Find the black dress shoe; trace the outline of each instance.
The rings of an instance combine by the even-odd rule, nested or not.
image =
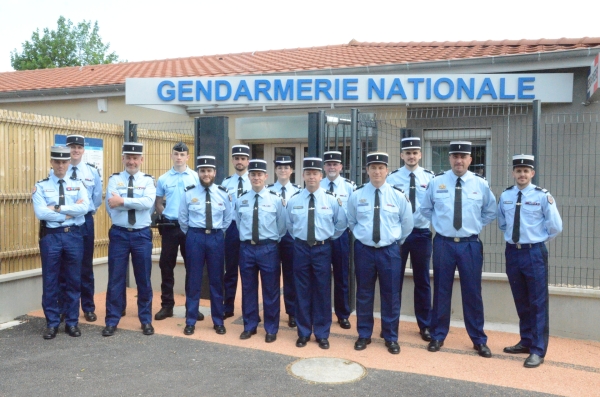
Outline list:
[[[355,341],[354,349],[358,351],[366,349],[367,345],[370,344],[371,344],[371,338],[358,338],[356,342]]]
[[[224,325],[214,325],[213,328],[217,334],[222,335],[226,333],[226,329]]]
[[[154,319],[159,321],[162,320],[163,320],[169,317],[173,317],[173,308],[167,308],[163,307],[155,314]]]
[[[147,323],[149,324],[142,324],[141,328],[143,332],[144,335],[153,335],[154,333],[154,329],[152,325],[153,324]]]
[[[432,339],[427,347],[428,351],[432,352],[436,352],[440,350],[444,343],[443,341],[434,340]]]
[[[84,315],[85,320],[89,322],[95,322],[97,319],[97,317],[95,313],[93,312],[85,312]]]
[[[73,337],[77,337],[81,336],[81,332],[78,326],[65,326],[65,331],[69,336]]]
[[[399,354],[400,352],[400,348],[399,344],[395,341],[387,341],[386,340],[385,345],[388,349],[388,352],[392,354]]]
[[[232,317],[234,316],[234,312],[232,311],[230,312],[224,312],[223,317],[225,319],[230,318],[228,317]]]
[[[299,347],[305,347],[310,339],[310,337],[299,337],[296,342],[296,346]]]
[[[526,359],[524,363],[524,367],[529,368],[534,368],[538,367],[544,362],[544,358],[536,354],[530,354],[528,358]]]
[[[240,339],[244,340],[247,339],[251,338],[251,336],[256,334],[257,332],[257,330],[255,329],[248,331],[243,331],[240,335]]]
[[[288,326],[292,328],[298,327],[297,326],[297,325],[295,317],[290,315],[288,321]]]
[[[197,321],[203,321],[205,317],[204,314],[199,311],[198,310]]]
[[[481,344],[477,345],[474,345],[474,349],[478,351],[478,354],[482,357],[487,358],[491,358],[492,356],[491,350],[489,348],[486,344]]]
[[[322,349],[329,349],[330,345],[328,339],[326,338],[322,338],[316,340],[318,344],[318,346]]]
[[[505,347],[503,350],[504,353],[513,354],[530,353],[530,351],[529,347],[522,346],[519,342],[517,344],[513,346]]]
[[[190,335],[194,334],[195,330],[195,326],[193,325],[186,325],[183,332],[185,336],[186,335]]]
[[[350,329],[351,327],[351,325],[348,319],[346,318],[342,319],[338,319],[338,324],[339,324],[341,328],[346,329]]]
[[[121,313],[121,317],[125,317],[126,315],[126,309],[123,309]]]
[[[275,334],[269,334],[267,333],[265,337],[265,342],[267,343],[271,343],[277,340],[277,335]]]
[[[101,335],[106,337],[109,336],[113,336],[115,332],[117,327],[115,326],[106,326],[103,330]]]
[[[421,338],[425,341],[431,341],[431,336],[429,328],[426,327],[426,328],[421,329],[420,332]]]
[[[56,327],[47,327],[43,333],[43,338],[48,340],[56,337],[58,330],[58,328]]]

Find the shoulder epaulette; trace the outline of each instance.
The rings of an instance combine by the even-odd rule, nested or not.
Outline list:
[[[487,180],[486,177],[481,175],[477,173],[472,173],[475,175],[483,179],[483,180]]]
[[[357,188],[356,190],[363,188],[365,185],[366,184],[363,184],[358,187]]]
[[[515,186],[513,185],[512,185],[508,187],[503,191],[507,191],[513,188]]]
[[[229,175],[231,176],[226,177],[225,180],[229,179],[234,175]]]
[[[325,193],[333,196],[336,197],[336,194],[328,190],[325,190]]]
[[[151,175],[149,174],[145,174],[143,175],[151,178],[153,179],[155,178]]]
[[[403,189],[400,188],[394,185],[390,185],[396,190],[399,191],[404,194],[404,193]]]
[[[432,175],[434,175],[436,174],[432,171],[428,169],[423,168],[423,171]]]
[[[295,196],[296,195],[297,195],[302,191],[300,190],[299,190],[293,194],[290,198]]]
[[[185,187],[184,191],[187,192],[187,191],[192,189],[196,187],[195,186],[193,183],[192,185],[188,185],[190,186]]]
[[[438,176],[444,175],[446,173],[443,171],[437,174],[435,174],[436,178]]]
[[[37,183],[39,183],[47,181],[51,178],[48,177],[43,179],[42,179],[36,182]]]
[[[111,176],[111,177],[114,176],[120,175],[120,174],[118,171],[117,173],[113,173]]]
[[[388,174],[391,175],[399,171],[401,169],[397,169],[393,171]]]
[[[344,178],[344,181],[352,185],[355,185],[355,182],[351,180]]]
[[[535,190],[543,191],[541,192],[545,193],[548,193],[548,190],[544,188],[537,186],[536,185]]]
[[[278,193],[272,190],[267,190],[272,194],[278,196],[276,197],[280,197],[282,196]]]
[[[243,191],[240,196],[244,195],[248,193],[248,190],[244,191]]]
[[[228,189],[225,187],[221,185],[217,185],[218,189],[222,190],[226,193],[228,193]]]
[[[87,163],[85,164],[89,166],[97,169],[97,166],[91,163]]]
[[[274,182],[273,184],[270,184],[266,185],[266,188],[269,188],[274,186]]]
[[[299,189],[303,189],[302,188],[300,185],[296,184],[292,184],[295,188]]]

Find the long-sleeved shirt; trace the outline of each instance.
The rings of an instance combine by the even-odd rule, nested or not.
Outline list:
[[[347,218],[342,206],[342,202],[323,188],[319,188],[313,193],[315,205],[314,209],[315,213],[315,240],[320,241],[339,238],[347,227]],[[310,191],[303,189],[298,192],[288,201],[286,209],[287,213],[287,228],[292,237],[307,241],[308,229],[308,218],[310,198]]]
[[[239,230],[240,241],[245,241],[252,240],[253,215],[256,196],[258,196],[258,213],[259,221],[258,228],[260,240],[274,240],[278,241],[286,234],[286,223],[285,208],[279,194],[264,188],[258,193],[252,190],[246,192],[237,199],[234,216]]]
[[[139,171],[134,175],[133,188],[133,198],[128,198],[128,187],[130,174],[126,171],[114,174],[109,177],[105,201],[107,211],[114,225],[121,227],[139,229],[150,226],[151,222],[151,215],[154,210],[154,204],[156,196],[156,190],[153,177]],[[110,208],[108,202],[114,192],[124,199],[124,205],[113,208]],[[129,224],[128,219],[128,210],[135,210],[136,220],[134,225]]]
[[[179,208],[178,218],[181,230],[187,234],[189,227],[206,228],[206,191],[209,191],[211,205],[212,223],[212,229],[221,229],[224,231],[228,228],[232,220],[233,215],[233,211],[230,199],[226,188],[213,184],[208,188],[201,186],[188,186],[185,190],[181,197]]]
[[[410,198],[410,172],[414,173],[415,177],[415,211],[413,214],[414,227],[419,229],[430,228],[430,221],[423,216],[420,212],[419,209],[425,196],[427,186],[434,176],[433,172],[419,166],[413,172],[404,167],[400,168],[392,172],[388,176],[386,181],[390,184],[401,189],[405,192],[406,196]]]
[[[81,226],[85,221],[84,215],[88,212],[89,206],[89,200],[86,188],[79,179],[71,179],[70,177],[58,178],[52,173],[49,177],[37,182],[33,190],[32,199],[35,214],[38,219],[46,222],[46,227],[51,228],[74,226]],[[59,180],[63,179],[63,187],[65,204],[61,206],[60,213],[50,209],[47,206],[60,204],[60,187]],[[69,219],[65,219],[67,215],[73,217]],[[77,204],[80,199],[81,203]]]

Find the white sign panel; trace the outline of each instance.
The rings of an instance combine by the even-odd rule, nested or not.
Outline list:
[[[387,104],[430,104],[453,103],[478,104],[489,103],[517,103],[530,102],[536,99],[546,103],[571,103],[573,94],[573,73],[568,73],[534,74],[452,74],[420,75],[359,75],[337,76],[243,76],[200,78],[130,78],[126,80],[126,103],[132,105],[174,105],[197,106],[236,105],[268,105],[339,104],[349,105],[353,103],[380,105]]]

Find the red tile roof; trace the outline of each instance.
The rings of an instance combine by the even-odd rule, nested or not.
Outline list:
[[[590,48],[600,48],[600,38],[585,38],[575,39],[564,38],[558,39],[483,41],[372,43],[352,41],[348,44],[317,47],[263,51],[183,58],[113,64],[0,73],[0,92],[36,90],[59,88],[90,87],[123,84],[126,77],[162,77],[217,76],[278,73],[340,68],[399,64],[500,56]]]

